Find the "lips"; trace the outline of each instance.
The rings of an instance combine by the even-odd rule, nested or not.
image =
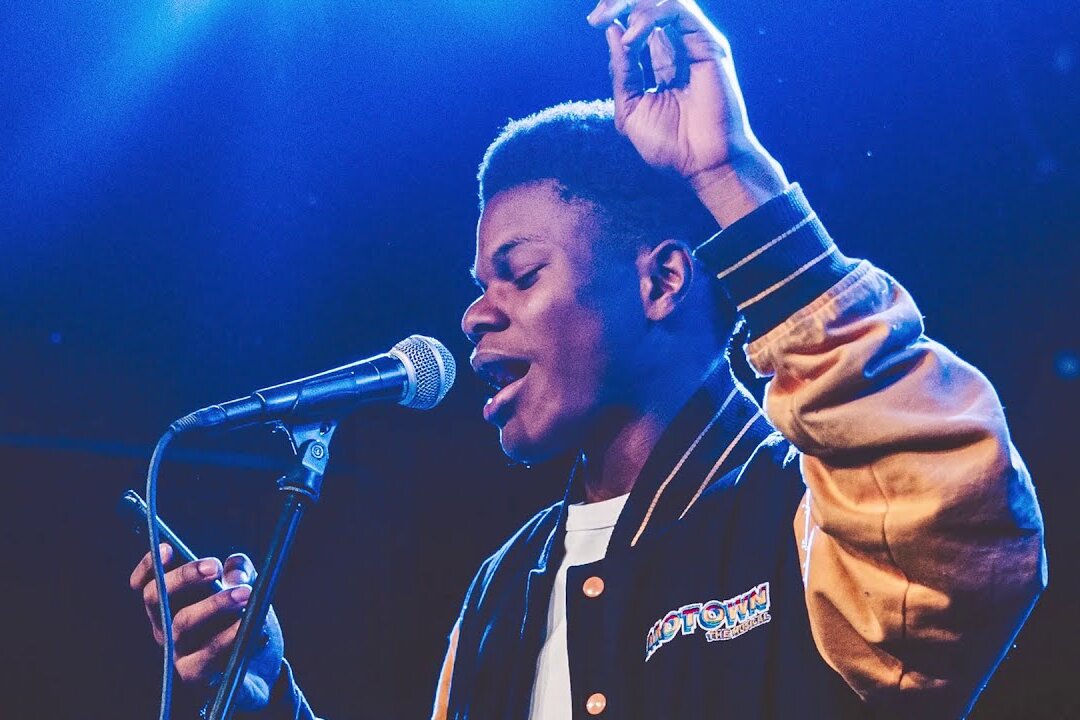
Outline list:
[[[496,391],[492,398],[488,400],[484,408],[484,417],[486,421],[502,425],[510,402],[516,394],[521,384],[520,382],[528,373],[532,363],[522,358],[489,351],[474,352],[471,363],[476,374]]]

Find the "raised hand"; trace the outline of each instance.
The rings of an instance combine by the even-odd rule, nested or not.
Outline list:
[[[162,559],[166,569],[165,581],[173,613],[173,635],[176,650],[175,661],[176,670],[184,683],[207,695],[218,674],[223,670],[235,640],[242,612],[248,602],[256,573],[251,561],[243,554],[230,555],[223,563],[216,558],[206,558],[177,566],[171,546],[162,544]],[[283,641],[279,625],[271,609],[264,630],[266,640],[250,663],[237,700],[237,707],[248,711],[266,706],[282,665]],[[141,594],[155,640],[162,646],[164,638],[160,622],[160,601],[153,574],[151,557],[148,552],[133,570],[129,583],[131,588]],[[220,579],[225,589],[214,592],[213,582]]]
[[[721,224],[726,226],[787,187],[783,171],[760,144],[751,129],[728,42],[692,0],[602,0],[587,18],[591,25],[604,29],[610,52],[616,127],[629,138],[644,160],[655,167],[673,170],[686,179]],[[638,58],[647,46],[657,86],[648,87]],[[617,19],[628,13],[625,26]]]

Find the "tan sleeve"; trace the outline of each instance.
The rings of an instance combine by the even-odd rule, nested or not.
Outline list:
[[[802,453],[800,463],[807,491],[794,522],[812,631],[820,653],[859,695],[889,716],[916,718],[962,717],[1009,646],[1046,581],[1041,515],[1027,469],[1011,444],[1000,403],[988,381],[979,372],[924,335],[921,316],[907,292],[891,278],[864,262],[832,289],[746,348],[749,360],[759,373],[772,377],[766,390],[765,409],[770,420]]]
[[[446,720],[448,716],[448,706],[451,681],[459,634],[459,626],[456,622],[449,638],[449,647],[442,666],[438,683],[432,716],[432,720]]]

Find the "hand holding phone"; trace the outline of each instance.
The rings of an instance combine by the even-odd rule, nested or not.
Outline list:
[[[173,634],[176,649],[175,662],[176,670],[186,685],[210,689],[225,665],[234,643],[242,612],[248,602],[256,573],[251,560],[244,554],[234,554],[222,561],[214,557],[198,558],[165,523],[158,518],[163,566],[166,570],[165,583],[173,615]],[[238,698],[238,709],[251,710],[265,706],[280,671],[283,654],[283,638],[272,608],[263,631],[267,639],[250,663],[243,690]],[[129,580],[131,589],[141,594],[154,637],[159,645],[163,644],[158,593],[154,578],[151,554],[147,553],[134,568]],[[145,532],[146,505],[132,489],[121,497],[120,509],[126,515],[138,520],[135,526]]]

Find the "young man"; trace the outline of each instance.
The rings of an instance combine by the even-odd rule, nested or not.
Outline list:
[[[691,1],[602,1],[588,20],[605,30],[611,53],[614,103],[561,105],[509,126],[486,153],[480,174],[482,207],[474,272],[483,294],[464,314],[463,329],[475,344],[472,367],[498,390],[483,410],[508,456],[531,464],[572,450],[581,452],[563,501],[538,514],[479,569],[454,628],[436,699],[436,718],[535,718],[856,717],[953,718],[965,715],[1046,583],[1041,518],[1027,471],[1009,441],[1000,404],[984,376],[923,335],[920,314],[903,287],[871,265],[842,256],[807,203],[751,133],[727,43]],[[228,648],[247,591],[241,587],[177,611],[178,671],[190,683],[204,683]],[[313,717],[287,669],[276,632],[249,677],[246,703],[269,717]],[[770,379],[762,411],[732,377],[725,355],[737,315],[749,325],[748,360]],[[170,593],[222,576],[234,584],[251,581],[250,563],[238,557],[175,568],[168,573]],[[156,619],[156,599],[145,559],[131,578]],[[647,43],[659,87],[646,89],[634,56]]]

